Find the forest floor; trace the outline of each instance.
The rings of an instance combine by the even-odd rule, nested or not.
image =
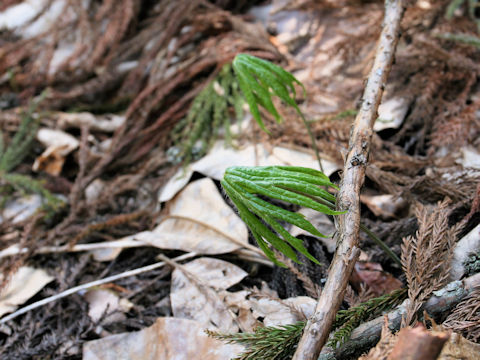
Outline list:
[[[326,174],[333,183],[340,183],[351,130],[382,27],[384,5],[383,1],[318,1],[142,0],[102,1],[48,0],[34,2],[9,0],[0,4],[0,296],[0,359],[231,359],[243,353],[243,345],[226,343],[208,336],[204,330],[231,334],[252,332],[261,326],[281,326],[304,321],[313,313],[336,247],[333,238],[318,238],[301,229],[283,223],[321,264],[315,265],[300,254],[301,265],[283,258],[287,268],[276,267],[259,249],[219,184],[228,166],[289,165],[318,168],[308,133],[296,111],[276,101],[283,122],[279,123],[267,112],[261,112],[267,134],[253,120],[236,83],[230,63],[238,53],[248,53],[275,63],[293,73],[305,86],[306,93],[298,92],[296,100],[312,128]],[[470,360],[480,353],[480,215],[480,8],[476,1],[411,1],[401,24],[401,36],[374,130],[365,181],[360,197],[362,222],[402,260],[401,267],[364,234],[360,234],[361,253],[343,300],[342,310],[407,287],[404,322],[424,321],[417,310],[426,310],[440,326],[435,328],[440,334],[458,334],[456,349]],[[384,321],[378,308],[350,325],[352,336],[339,334],[322,353],[325,359],[355,359],[376,345]],[[276,200],[275,204],[301,213],[324,234],[335,234],[334,218]],[[386,355],[396,343],[385,328],[377,352]],[[437,291],[448,285],[463,286],[461,295],[449,300]],[[433,301],[431,296],[448,303],[446,308]]]

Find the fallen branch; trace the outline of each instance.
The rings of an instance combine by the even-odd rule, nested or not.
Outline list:
[[[337,226],[338,232],[336,237],[337,247],[334,258],[330,268],[328,279],[316,307],[315,314],[308,320],[304,333],[293,358],[295,360],[312,360],[317,358],[328,337],[332,325],[343,298],[348,281],[359,253],[358,244],[358,237],[360,221],[360,202],[359,198],[361,186],[363,185],[374,123],[377,117],[377,110],[380,103],[387,78],[391,68],[399,35],[400,23],[404,11],[403,0],[385,0],[385,15],[383,27],[373,66],[367,81],[362,101],[362,105],[354,123],[350,139],[349,149],[344,166],[343,178],[338,197],[337,207],[341,210],[349,210],[346,214],[339,216]]]
[[[317,360],[332,360],[350,358],[369,349],[379,341],[384,320],[384,316],[380,316],[357,327],[353,332],[349,340],[342,346],[336,349],[328,348],[324,348]],[[443,288],[434,292],[434,294],[425,304],[420,311],[425,311],[431,317],[438,320],[442,316],[449,312],[454,307],[463,299],[473,291],[480,286],[480,273],[472,276],[461,281],[455,281],[448,284]],[[389,327],[390,331],[396,331],[400,328],[401,320],[406,314],[406,306],[403,304],[387,314]]]

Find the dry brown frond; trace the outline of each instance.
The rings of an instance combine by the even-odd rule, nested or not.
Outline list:
[[[348,307],[353,307],[365,302],[377,296],[365,283],[360,283],[360,288],[357,294],[350,284],[347,286],[346,291],[344,297],[344,301],[350,306]]]
[[[399,196],[409,201],[422,201],[426,202],[439,201],[446,197],[450,198],[453,202],[462,202],[469,198],[473,201],[473,192],[478,183],[478,175],[474,172],[462,168],[454,167],[435,168],[431,167],[425,169],[425,175],[415,176],[405,175],[400,172],[386,171],[377,167],[376,163],[368,167],[366,171],[368,178],[375,182],[379,189],[385,192]],[[416,168],[420,172],[422,162],[418,162],[412,166],[412,170]]]
[[[459,229],[455,226],[449,227],[448,223],[449,207],[449,201],[447,200],[438,203],[436,207],[431,211],[421,204],[417,204],[416,215],[419,225],[419,229],[415,236],[409,236],[403,239],[401,260],[406,277],[408,288],[408,294],[410,302],[407,308],[407,314],[403,326],[411,324],[416,318],[416,314],[426,300],[430,297],[432,293],[440,288],[448,281],[451,259],[453,255],[453,246]]]
[[[461,334],[466,338],[473,341],[478,342],[480,341],[480,288],[476,288],[466,297],[459,303],[457,305],[453,311],[442,324],[443,328],[451,329],[456,332]]]

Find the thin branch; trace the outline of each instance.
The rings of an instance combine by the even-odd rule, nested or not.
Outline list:
[[[134,239],[134,236],[129,236],[118,240],[96,243],[78,244],[71,246],[67,245],[61,246],[46,246],[35,249],[35,254],[48,254],[53,253],[76,252],[92,251],[96,250],[122,248],[145,247],[150,245]],[[27,247],[21,248],[17,245],[13,245],[1,251],[0,252],[0,259],[11,256],[27,253],[29,250]]]
[[[24,307],[5,317],[0,320],[0,324],[4,324],[9,321],[29,311],[40,307],[49,303],[68,296],[83,290],[98,286],[124,278],[137,275],[146,272],[165,266],[167,262],[164,261],[156,263],[147,266],[131,270],[102,279],[91,282],[74,287],[60,293],[41,300]],[[174,261],[180,261],[192,258],[198,255],[196,252],[191,252],[182,255],[175,258]]]
[[[360,221],[360,205],[359,194],[364,181],[366,167],[374,124],[386,81],[391,68],[399,35],[400,23],[404,11],[403,0],[385,0],[385,18],[373,66],[364,91],[362,105],[354,123],[350,139],[349,149],[344,166],[343,179],[339,193],[337,206],[341,210],[346,209],[347,213],[338,217],[337,249],[329,273],[328,279],[316,307],[315,313],[307,323],[304,333],[293,358],[295,360],[312,360],[317,358],[328,337],[332,325],[343,298],[348,281],[359,253],[358,244],[358,237]]]

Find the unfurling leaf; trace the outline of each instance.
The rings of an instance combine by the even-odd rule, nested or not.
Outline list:
[[[269,247],[267,243],[294,261],[299,262],[294,249],[304,255],[313,262],[319,263],[303,245],[302,241],[292,236],[282,227],[278,221],[287,222],[307,231],[316,236],[327,237],[319,232],[303,215],[283,209],[260,198],[259,195],[310,208],[329,215],[337,215],[345,213],[333,210],[335,197],[320,186],[338,188],[320,171],[301,167],[285,166],[267,166],[265,167],[231,167],[227,169],[221,183],[225,191],[237,208],[240,216],[250,229],[259,246],[272,261],[280,266],[285,266],[276,259],[273,252]]]
[[[294,84],[297,83],[305,91],[304,85],[290,73],[286,71],[282,68],[272,63],[247,54],[238,54],[233,61],[233,67],[240,87],[250,108],[251,113],[261,128],[268,133],[261,118],[258,106],[259,104],[272,114],[278,123],[282,120],[272,101],[272,96],[278,96],[282,101],[296,109],[299,114],[302,114],[295,101],[296,92]]]

